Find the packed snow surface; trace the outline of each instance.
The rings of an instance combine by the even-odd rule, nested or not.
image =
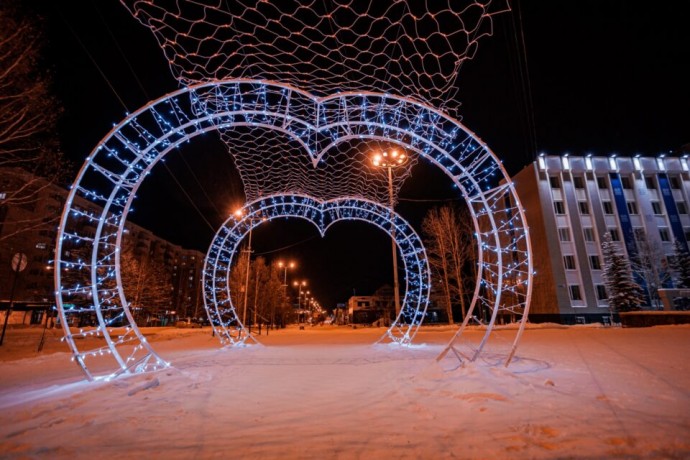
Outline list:
[[[505,368],[499,344],[510,344],[516,331],[496,330],[479,360],[469,362],[463,352],[435,361],[457,328],[423,326],[411,348],[376,342],[386,329],[321,326],[275,330],[257,337],[261,345],[222,349],[210,329],[151,328],[143,330],[156,352],[171,363],[171,367],[157,372],[122,377],[109,381],[89,382],[73,360],[59,329],[49,330],[42,352],[37,351],[42,328],[9,329],[0,352],[0,458],[7,459],[149,458],[176,459],[235,458],[283,459],[604,458],[690,458],[690,325],[643,328],[530,325],[522,337],[515,360]],[[481,338],[483,331],[470,329],[464,335],[468,340]]]

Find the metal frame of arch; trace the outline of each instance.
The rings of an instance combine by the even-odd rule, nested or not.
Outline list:
[[[206,83],[184,88],[153,101],[127,117],[107,134],[87,158],[70,190],[61,218],[55,252],[55,274],[56,300],[61,324],[75,360],[91,380],[98,377],[110,378],[125,373],[150,371],[170,365],[159,357],[137,327],[122,288],[119,254],[125,223],[139,187],[155,165],[171,150],[205,132],[241,126],[259,126],[280,131],[303,144],[306,154],[316,163],[333,146],[350,139],[379,139],[398,144],[434,163],[448,175],[468,203],[477,234],[478,246],[478,277],[472,302],[463,324],[446,349],[458,352],[468,319],[478,307],[492,313],[481,343],[475,347],[470,358],[475,359],[483,348],[500,313],[522,316],[506,365],[512,357],[526,322],[532,287],[532,265],[526,221],[513,185],[498,159],[481,140],[458,121],[429,106],[409,98],[371,92],[345,93],[319,98],[292,86],[274,82],[241,79]],[[95,327],[79,328],[75,324],[86,315],[92,317]],[[96,336],[98,340],[75,340]]]
[[[223,345],[243,345],[250,336],[240,320],[232,301],[232,294],[229,281],[232,262],[238,246],[251,229],[273,219],[287,217],[303,219],[313,223],[323,238],[331,225],[344,220],[356,220],[370,223],[391,235],[391,209],[375,202],[353,197],[347,197],[323,202],[304,195],[277,195],[260,199],[245,205],[241,218],[230,217],[217,232],[206,255],[203,274],[204,300],[206,310],[215,332]],[[430,274],[425,251],[422,241],[414,230],[401,216],[395,214],[392,223],[395,227],[395,241],[401,255],[405,282],[405,294],[400,312],[382,338],[403,345],[411,344],[427,309],[430,286]]]

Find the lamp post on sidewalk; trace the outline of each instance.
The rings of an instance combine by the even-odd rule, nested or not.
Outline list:
[[[301,280],[303,281],[295,281],[292,286],[298,287],[298,306],[299,314],[298,321],[299,323],[302,315],[302,304],[301,300],[302,296],[302,286],[306,286],[307,284],[306,280]]]
[[[258,216],[249,218],[250,227],[248,237],[248,246],[246,250],[247,253],[246,262],[247,263],[244,287],[243,314],[242,315],[242,326],[245,327],[246,323],[246,318],[248,303],[248,288],[250,272],[251,258],[252,231],[255,223],[266,220],[265,217]],[[243,209],[239,209],[234,213],[238,218],[242,219],[246,211]]]
[[[408,158],[404,153],[394,149],[389,152],[385,151],[373,157],[372,162],[375,167],[387,168],[389,191],[389,196],[390,216],[391,228],[392,250],[394,291],[395,311],[396,317],[400,312],[400,299],[397,260],[396,231],[394,220],[394,207],[395,203],[394,199],[392,170],[407,163]]]
[[[293,269],[297,265],[292,261],[288,262],[278,261],[278,267],[284,269],[284,278],[283,287],[284,293],[283,302],[287,305],[287,272],[288,268]],[[271,321],[272,325],[275,325],[275,308],[272,309]]]

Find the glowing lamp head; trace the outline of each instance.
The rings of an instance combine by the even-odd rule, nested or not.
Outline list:
[[[406,163],[408,158],[405,153],[400,151],[396,149],[390,151],[385,151],[379,154],[374,155],[372,159],[373,165],[377,167],[392,168],[402,165]]]

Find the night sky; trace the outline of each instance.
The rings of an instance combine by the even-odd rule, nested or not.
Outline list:
[[[690,60],[690,35],[687,30],[690,2],[648,2],[603,0],[531,1],[512,2],[512,12],[495,17],[495,34],[482,40],[475,59],[464,63],[459,78],[462,123],[490,146],[512,175],[532,161],[537,153],[650,154],[673,151],[690,142],[690,87],[685,67]],[[79,167],[99,141],[130,112],[178,88],[152,34],[116,0],[84,0],[65,2],[41,2],[32,6],[45,19],[49,60],[65,114],[60,127],[64,152]],[[168,156],[165,167],[158,167],[140,189],[134,213],[128,218],[176,244],[205,252],[217,227],[244,199],[238,175],[222,144],[207,138]],[[337,223],[323,240],[311,225],[300,220],[273,221],[254,230],[254,250],[271,260],[288,259],[297,261],[298,269],[288,274],[289,280],[306,279],[323,306],[330,307],[354,294],[366,295],[392,280],[390,237],[365,223]],[[402,190],[397,211],[417,228],[427,208],[457,199],[449,179],[430,166],[419,163]]]

